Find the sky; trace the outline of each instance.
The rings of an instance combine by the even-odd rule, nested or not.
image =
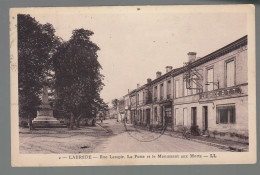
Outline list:
[[[121,97],[127,94],[128,89],[132,90],[136,88],[138,82],[141,85],[145,84],[148,78],[155,79],[157,70],[166,73],[165,66],[173,66],[174,69],[180,67],[188,60],[187,52],[196,52],[198,57],[202,57],[242,37],[247,34],[246,19],[246,14],[241,12],[228,13],[212,12],[203,13],[198,11],[186,13],[179,12],[172,10],[129,10],[118,10],[106,8],[106,10],[85,9],[83,10],[68,10],[36,11],[28,13],[42,24],[51,23],[54,27],[56,31],[56,35],[60,37],[64,40],[69,40],[74,29],[83,28],[95,32],[90,39],[100,47],[100,51],[98,51],[98,60],[102,66],[101,72],[105,77],[104,81],[105,85],[101,93],[101,97],[107,102],[111,102],[112,99]]]

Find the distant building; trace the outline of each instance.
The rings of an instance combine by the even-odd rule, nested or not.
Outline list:
[[[116,119],[118,117],[118,113],[117,109],[116,109],[112,107],[111,106],[108,110],[109,118],[112,119]]]
[[[122,123],[125,117],[125,100],[126,99],[122,98],[118,100],[118,114],[117,118],[118,116],[118,121],[122,121]]]

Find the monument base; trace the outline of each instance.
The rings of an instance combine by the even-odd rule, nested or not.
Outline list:
[[[48,128],[61,127],[63,128],[68,126],[64,125],[66,124],[60,123],[60,121],[55,118],[51,116],[37,116],[32,122],[34,128]]]

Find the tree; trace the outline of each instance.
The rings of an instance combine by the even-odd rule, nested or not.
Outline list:
[[[113,99],[112,101],[112,105],[113,109],[117,109],[119,100],[117,99]]]
[[[57,109],[66,111],[70,116],[70,124],[69,128],[73,129],[74,125],[79,126],[80,119],[84,117],[92,118],[96,116],[98,110],[104,107],[104,103],[102,98],[100,96],[100,92],[104,85],[102,81],[104,76],[100,72],[101,66],[98,61],[98,57],[97,52],[100,49],[97,45],[90,41],[90,36],[94,34],[93,32],[88,30],[82,29],[77,29],[73,31],[72,36],[69,41],[65,42],[60,46],[56,52],[53,57],[53,64],[55,75],[55,88],[57,96],[56,103],[56,107]]]
[[[55,50],[57,45],[59,44],[59,40],[54,34],[55,31],[52,25],[47,23],[43,25],[38,22],[33,18],[30,15],[18,14],[18,75],[19,97],[19,117],[28,117],[30,126],[30,129],[32,129],[32,120],[36,115],[37,109],[41,102],[39,96],[41,93],[44,81],[49,72],[51,56]]]

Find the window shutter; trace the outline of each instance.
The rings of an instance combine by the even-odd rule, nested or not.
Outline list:
[[[216,118],[216,124],[219,124],[219,119],[220,121],[219,116],[219,111],[217,107],[217,111],[216,109],[217,113]]]

